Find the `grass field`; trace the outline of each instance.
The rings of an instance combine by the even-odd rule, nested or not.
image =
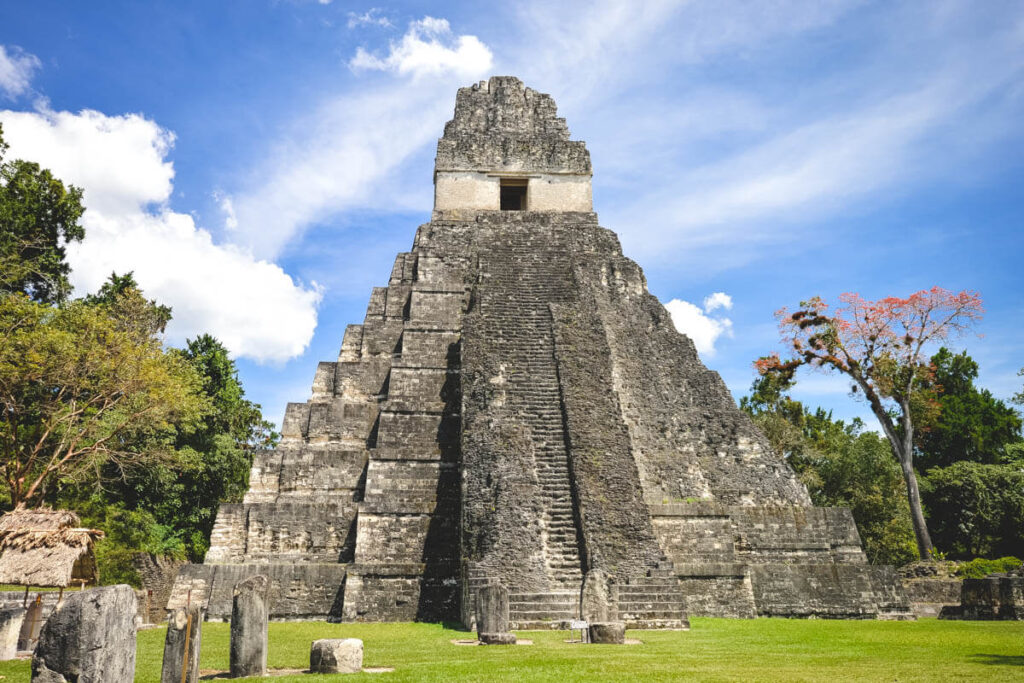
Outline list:
[[[656,681],[679,680],[726,681],[960,681],[965,680],[1024,681],[1024,622],[951,622],[928,619],[912,622],[841,621],[764,619],[742,620],[695,618],[690,632],[631,631],[626,636],[642,640],[642,645],[590,646],[564,643],[568,632],[521,632],[519,637],[533,640],[534,645],[505,647],[469,647],[452,645],[451,640],[472,637],[468,633],[430,624],[381,624],[271,623],[269,662],[271,668],[305,669],[312,639],[357,636],[365,643],[364,667],[394,667],[394,672],[337,677],[296,674],[272,679],[280,683],[323,680],[428,681]],[[136,682],[159,682],[164,628],[139,632]],[[209,622],[203,626],[202,669],[227,669],[229,625]],[[0,673],[9,681],[29,681],[29,662],[0,662]]]

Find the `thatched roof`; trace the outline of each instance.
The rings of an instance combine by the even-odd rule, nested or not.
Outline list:
[[[98,577],[93,548],[95,540],[104,536],[102,531],[80,528],[80,517],[69,511],[40,508],[32,510],[18,510],[6,513],[0,519],[0,583],[42,587],[66,587],[78,582],[95,583]]]

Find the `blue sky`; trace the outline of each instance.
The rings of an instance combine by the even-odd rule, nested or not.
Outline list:
[[[77,290],[93,290],[111,270],[133,270],[146,292],[175,308],[169,343],[209,330],[237,354],[246,392],[279,422],[286,401],[307,399],[316,362],[336,358],[345,324],[362,321],[371,286],[385,284],[396,252],[409,249],[416,226],[430,219],[434,146],[453,107],[456,88],[495,74],[512,74],[554,97],[575,138],[587,141],[594,167],[594,202],[602,224],[618,232],[626,253],[644,267],[650,286],[737,396],[746,391],[753,377],[751,361],[778,346],[773,311],[816,294],[832,299],[845,290],[876,298],[937,286],[980,291],[988,311],[976,335],[958,341],[980,362],[982,384],[1004,398],[1021,389],[1024,358],[1021,256],[1024,244],[1024,6],[1019,2],[784,2],[388,3],[250,0],[233,2],[82,3],[37,1],[0,7],[0,118],[12,155],[37,160],[85,189],[87,239],[70,251]],[[796,396],[845,417],[869,414],[835,377],[806,374]]]

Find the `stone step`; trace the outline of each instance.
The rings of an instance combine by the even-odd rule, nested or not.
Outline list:
[[[684,619],[688,617],[683,609],[672,610],[635,610],[625,609],[620,606],[618,612],[620,620],[627,621],[633,620],[666,619]]]

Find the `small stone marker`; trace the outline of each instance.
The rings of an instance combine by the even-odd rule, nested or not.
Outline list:
[[[516,638],[509,630],[509,603],[508,590],[501,583],[493,583],[482,586],[479,590],[477,596],[477,607],[476,622],[478,637],[481,643],[492,645],[502,645],[515,644]]]
[[[314,641],[311,646],[310,659],[310,673],[358,673],[362,670],[363,650],[363,642],[359,639],[351,638],[347,639],[322,639]]]
[[[624,644],[625,640],[625,622],[592,622],[589,626],[589,630],[590,642],[596,644]]]
[[[135,671],[136,639],[135,616],[137,607],[134,590],[125,584],[79,591],[65,597],[62,604],[49,617],[42,629],[32,660],[32,683],[100,683],[132,683]]]
[[[175,609],[169,615],[162,666],[161,683],[197,683],[199,679],[199,658],[201,646],[201,631],[204,613],[200,605],[195,603],[189,606]]]
[[[230,632],[230,677],[264,676],[267,671],[269,592],[270,583],[267,577],[262,575],[256,575],[239,582],[234,588]]]

